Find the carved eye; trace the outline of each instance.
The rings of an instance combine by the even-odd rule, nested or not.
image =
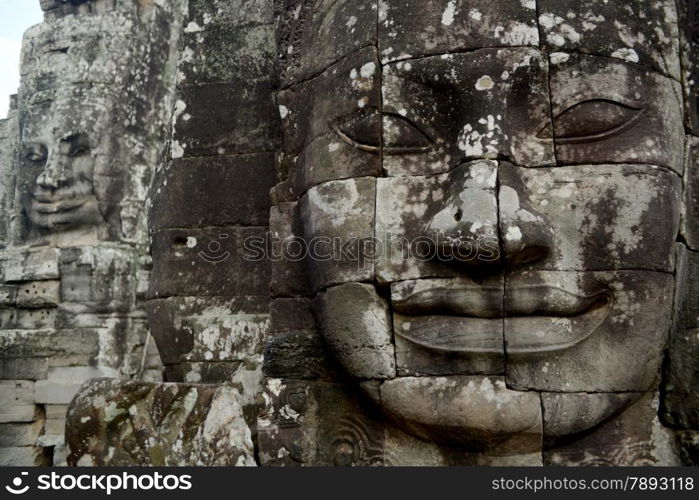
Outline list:
[[[578,103],[566,109],[553,118],[556,141],[562,144],[589,142],[605,139],[626,130],[642,115],[642,108],[635,107],[610,100],[602,99],[594,99]],[[551,139],[550,128],[546,127],[537,136],[543,139]]]
[[[36,164],[44,164],[47,158],[47,153],[46,149],[43,145],[39,144],[33,144],[26,147],[22,157],[25,161]]]
[[[356,148],[373,153],[378,153],[381,146],[381,137],[382,130],[385,141],[383,153],[392,155],[425,152],[431,147],[432,141],[418,128],[408,120],[400,115],[371,113],[371,114],[351,115],[341,119],[332,128],[342,140]]]
[[[400,115],[386,114],[383,119],[384,153],[393,155],[425,152],[431,147],[432,141],[415,125]]]
[[[381,121],[381,115],[376,112],[371,113],[355,113],[341,118],[331,126],[336,134],[346,143],[358,149],[374,153],[378,153],[380,148]]]
[[[84,145],[80,145],[71,150],[70,155],[71,156],[75,157],[83,155],[89,153],[90,149],[89,146]]]
[[[69,156],[74,157],[80,156],[89,153],[90,149],[87,134],[82,133],[78,133],[69,136],[61,140],[61,147]]]

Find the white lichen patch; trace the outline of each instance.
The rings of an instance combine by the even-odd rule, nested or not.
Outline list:
[[[483,75],[476,81],[475,88],[480,91],[489,90],[493,88],[495,84],[492,78],[487,75]]]
[[[504,137],[497,118],[492,115],[480,119],[474,124],[469,123],[464,126],[459,135],[457,145],[460,150],[464,152],[466,158],[493,158],[497,157],[501,141]]]
[[[442,14],[441,23],[446,26],[451,26],[453,23],[457,12],[456,9],[456,0],[450,0]]]
[[[203,31],[203,28],[193,21],[191,21],[184,29],[185,34],[186,33],[194,33]]]
[[[516,226],[509,226],[505,235],[505,239],[508,241],[520,241],[522,238],[522,234],[520,229]]]
[[[629,62],[638,63],[639,61],[639,57],[636,51],[632,48],[620,48],[612,53],[611,56],[615,58],[621,59]]]
[[[376,71],[376,65],[374,62],[370,62],[365,64],[360,68],[360,74],[362,78],[372,78]]]
[[[503,45],[518,46],[537,46],[539,43],[539,35],[538,28],[534,25],[527,24],[517,21],[513,21],[504,26],[496,26],[494,30],[494,36],[500,40]]]
[[[567,62],[570,58],[570,54],[562,52],[554,52],[550,54],[550,62],[555,65],[560,64]]]

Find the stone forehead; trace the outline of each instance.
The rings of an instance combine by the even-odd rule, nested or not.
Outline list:
[[[293,2],[282,14],[278,37],[282,39],[281,55],[288,84],[305,79],[321,72],[335,62],[362,47],[377,45],[382,63],[485,48],[508,47],[540,47],[547,52],[577,52],[608,57],[640,64],[675,79],[680,80],[680,58],[677,9],[673,0],[660,0],[652,2],[628,2],[617,0],[384,0],[356,4],[338,0],[319,2]]]
[[[152,65],[161,62],[157,59],[166,57],[164,46],[157,46],[155,42],[156,32],[161,28],[139,17],[136,12],[116,11],[103,16],[69,16],[50,23],[43,23],[32,28],[26,33],[21,58],[21,88],[20,99],[24,102],[33,103],[54,98],[57,89],[67,85],[88,84],[111,87],[118,86],[132,94],[142,92],[153,83]]]
[[[48,135],[52,137],[61,137],[67,134],[85,132],[96,137],[106,133],[107,128],[114,130],[118,124],[114,119],[114,109],[117,98],[103,88],[87,88],[80,86],[71,86],[59,89],[52,100],[40,102],[23,110],[21,128],[23,137],[39,134]]]

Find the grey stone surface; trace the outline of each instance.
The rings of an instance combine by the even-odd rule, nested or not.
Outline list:
[[[507,361],[506,380],[513,389],[564,392],[644,392],[650,390],[657,381],[670,328],[673,290],[673,276],[665,273],[634,271],[600,272],[570,272],[540,271],[506,275],[504,332]],[[618,369],[620,364],[626,368],[622,371]]]
[[[497,163],[489,160],[468,163],[448,173],[431,176],[388,177],[377,180],[376,238],[381,250],[376,257],[376,277],[381,282],[390,282],[408,279],[439,277],[457,277],[469,268],[494,267],[500,259],[497,222],[498,214],[498,205],[496,193],[497,173]]]
[[[695,250],[699,250],[699,225],[697,222],[699,215],[699,138],[692,136],[686,136],[685,159],[685,166],[683,179],[684,195],[683,199],[684,203],[680,230],[685,242],[690,249]]]
[[[699,52],[696,47],[697,33],[697,21],[699,21],[699,6],[695,0],[688,0],[677,3],[679,17],[681,54],[682,78],[685,106],[685,126],[696,136],[699,132],[699,100],[697,88],[699,69]]]
[[[636,64],[598,56],[562,53],[551,55],[551,102],[557,159],[561,164],[614,163],[645,163],[663,166],[682,173],[683,137],[681,86],[678,82]],[[551,136],[545,132],[539,135],[545,139]]]
[[[541,52],[532,48],[479,49],[472,52],[428,57],[387,64],[383,70],[383,165],[388,175],[426,175],[448,171],[466,160],[484,158],[494,159],[505,158],[525,166],[555,165],[553,143],[549,140],[542,140],[537,134],[552,130],[548,78],[548,62]]]
[[[593,0],[574,1],[570,0],[537,0],[539,26],[542,44],[552,52],[581,52],[624,60],[652,68],[679,80],[680,69],[678,23],[676,3],[671,0],[665,0],[648,4],[637,4],[615,0],[604,2]]]
[[[491,1],[434,0],[403,2],[399,0],[382,0],[379,6],[379,44],[383,62],[413,58],[430,54],[438,54],[490,47],[525,46],[539,46],[539,41],[536,16],[536,5],[535,1],[510,2],[501,0]]]
[[[499,205],[501,216],[500,227],[506,258],[516,260],[525,245],[530,244],[537,250],[528,264],[528,269],[589,271],[598,270],[633,269],[672,272],[674,268],[674,243],[678,230],[681,205],[681,183],[678,176],[653,166],[633,165],[583,165],[560,168],[529,169],[503,164],[499,170]]]
[[[247,238],[258,238],[264,241],[265,227],[222,226],[218,227],[175,229],[163,229],[153,234],[151,251],[161,257],[155,260],[148,294],[150,298],[166,298],[172,296],[215,296],[266,295],[269,281],[269,261],[265,259],[255,262],[248,259],[244,244]]]
[[[302,234],[306,247],[306,268],[313,290],[317,291],[329,286],[347,282],[364,281],[372,278],[374,273],[374,260],[371,251],[371,243],[373,242],[376,198],[376,179],[369,177],[353,179],[330,181],[311,188],[299,201],[299,215],[303,230]],[[292,247],[285,258],[293,259],[296,255]]]
[[[353,376],[363,379],[379,379],[394,378],[396,369],[394,347],[392,343],[392,324],[388,306],[385,300],[379,296],[373,286],[359,283],[351,283],[328,288],[316,298],[316,309],[319,319],[319,326],[324,340],[342,367]]]
[[[274,153],[259,154],[224,156],[208,158],[184,158],[173,160],[164,166],[157,176],[152,191],[149,224],[150,231],[171,228],[206,226],[253,225],[263,226],[269,224],[269,192],[275,180]]]
[[[231,298],[225,297],[173,297],[148,301],[147,307],[152,320],[150,324],[151,330],[158,346],[161,358],[166,365],[188,362],[205,362],[240,361],[260,356],[269,332],[269,308],[267,299],[253,296],[241,297]]]
[[[672,466],[680,465],[679,455],[673,445],[673,437],[670,431],[660,424],[657,417],[658,402],[656,394],[652,392],[644,395],[618,417],[603,424],[590,433],[573,442],[550,448],[544,451],[544,465],[559,466]]]
[[[266,402],[258,419],[258,436],[261,466],[328,466],[374,466],[383,464],[384,426],[375,409],[361,395],[342,385],[316,381],[285,380],[269,377],[263,395]]]
[[[0,312],[0,379],[26,389],[21,401],[8,388],[0,398],[3,408],[2,463],[9,465],[59,465],[64,463],[63,441],[66,407],[83,381],[96,376],[140,377],[146,372],[146,334],[143,301],[149,266],[145,212],[147,193],[170,126],[169,115],[176,74],[175,46],[180,32],[181,3],[91,0],[79,2],[44,1],[45,21],[26,32],[21,57],[21,84],[10,118],[3,123],[0,180],[1,229],[0,276],[3,291]]]
[[[271,207],[269,219],[269,234],[271,240],[268,247],[272,253],[270,291],[271,297],[296,297],[312,295],[310,279],[306,272],[307,263],[303,257],[302,250],[303,233],[300,224],[298,202],[279,202]],[[290,254],[293,258],[284,258],[284,254]]]
[[[222,83],[195,84],[182,86],[175,106],[174,129],[171,147],[171,158],[206,156],[221,154],[234,154],[268,152],[275,150],[278,143],[276,129],[273,125],[278,114],[271,97],[272,87],[268,79],[249,79],[239,77],[233,81]]]
[[[358,4],[350,0],[306,2],[297,0],[284,1],[279,17],[277,32],[277,42],[283,86],[302,81],[320,73],[335,62],[367,46],[376,46],[376,25],[378,0],[371,0]]]
[[[688,250],[683,244],[677,243],[677,262],[673,325],[671,331],[667,358],[664,368],[664,382],[663,387],[664,395],[661,415],[664,423],[678,429],[694,429],[699,427],[699,401],[696,394],[692,389],[699,373],[696,361],[699,350],[699,312],[695,298],[698,284],[697,264],[699,264],[699,257],[696,252]]]
[[[18,465],[252,465],[275,466],[669,465],[697,463],[697,333],[695,203],[697,104],[697,1],[545,0],[193,0],[187,1],[41,0],[46,20],[26,34],[22,57],[22,83],[0,135],[0,463]],[[67,409],[80,382],[102,375],[123,378],[89,380]]]
[[[557,439],[571,435],[579,435],[616,416],[637,400],[642,397],[644,393],[579,393],[545,392],[541,394],[543,413],[543,430],[545,443],[555,444]]]
[[[384,382],[380,388],[382,408],[405,425],[407,429],[425,439],[452,445],[456,444],[477,450],[481,447],[495,446],[517,435],[533,434],[532,451],[539,449],[542,431],[542,420],[540,396],[534,392],[520,392],[507,389],[502,377],[463,376],[447,377],[403,377]]]
[[[281,91],[278,95],[279,113],[282,119],[283,148],[286,153],[298,155],[307,147],[322,147],[322,142],[314,146],[313,141],[324,141],[328,147],[345,152],[358,163],[341,167],[338,163],[328,162],[323,169],[315,165],[309,165],[301,184],[354,176],[357,170],[377,170],[375,159],[373,169],[369,164],[372,160],[363,158],[361,151],[352,152],[342,145],[343,140],[347,145],[363,148],[364,152],[377,152],[381,139],[380,110],[381,102],[381,73],[375,47],[369,47],[353,53],[310,80]],[[307,161],[314,159],[314,152],[309,150]],[[328,89],[333,89],[332,94],[328,93]],[[330,139],[323,139],[328,134]]]
[[[270,337],[265,347],[263,370],[266,377],[273,378],[284,378],[300,380],[332,380],[337,374],[337,370],[329,356],[329,352],[323,342],[317,329],[311,300],[303,298],[277,298],[270,301]]]

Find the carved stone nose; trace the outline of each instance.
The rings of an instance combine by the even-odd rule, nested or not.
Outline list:
[[[497,176],[497,162],[484,160],[469,163],[458,167],[446,176],[444,186],[444,196],[441,208],[427,223],[425,233],[435,247],[435,254],[439,260],[462,266],[489,266],[498,263],[500,259],[498,239]]]
[[[513,187],[502,185],[499,190],[499,221],[500,225],[501,247],[508,266],[513,267],[533,263],[545,259],[553,252],[555,237],[550,225],[543,216],[523,201]]]
[[[55,157],[49,157],[43,170],[37,178],[36,183],[41,187],[47,189],[56,189],[66,184],[67,183],[66,168],[64,164],[64,160],[59,156]]]
[[[479,268],[487,269],[524,265],[543,259],[553,251],[554,236],[548,222],[531,207],[521,202],[516,190],[510,186],[500,186],[498,182],[498,161],[483,160],[460,166],[446,176],[443,204],[426,225],[425,234],[435,246],[434,253],[438,259],[454,265],[468,267],[475,271]]]

